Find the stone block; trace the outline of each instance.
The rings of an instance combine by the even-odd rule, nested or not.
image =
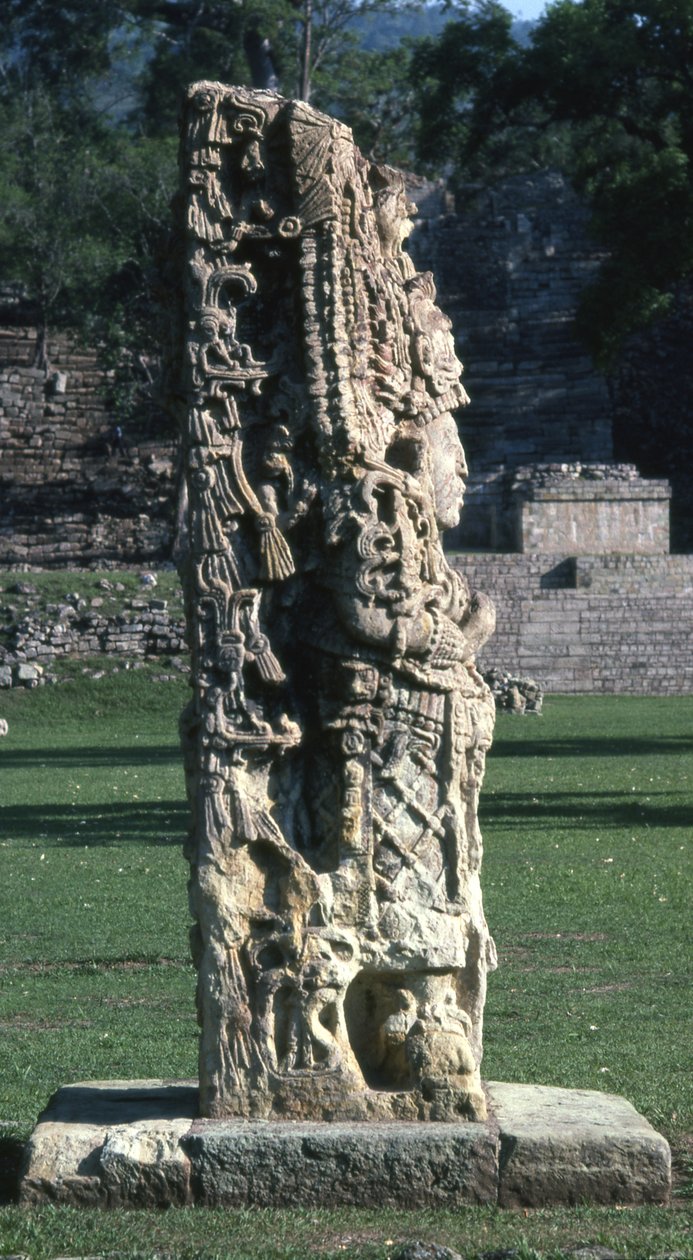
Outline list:
[[[596,1091],[563,1089],[533,1085],[492,1083],[488,1087],[491,1109],[500,1129],[500,1207],[541,1207],[579,1203],[608,1204],[665,1203],[669,1195],[671,1170],[669,1145],[625,1098]]]
[[[191,1162],[191,1179],[195,1202],[236,1206],[348,1205],[417,1207],[491,1203],[497,1200],[497,1142],[488,1125],[435,1123],[357,1123],[197,1121],[183,1144]]]
[[[104,1190],[109,1206],[126,1206],[159,1207],[173,1204],[184,1205],[190,1199],[190,1162],[181,1141],[190,1127],[190,1118],[147,1119],[137,1124],[124,1124],[110,1130],[100,1154],[101,1174]]]
[[[197,1090],[193,1082],[173,1083],[150,1081],[80,1083],[62,1087],[50,1101],[27,1145],[20,1181],[20,1202],[27,1206],[49,1202],[79,1206],[160,1206],[187,1201],[188,1161],[179,1141],[190,1127],[197,1108]]]
[[[622,1098],[593,1091],[498,1083],[488,1084],[489,1118],[488,1122],[307,1122],[196,1119],[198,1096],[194,1082],[118,1081],[70,1085],[59,1090],[43,1113],[27,1147],[20,1185],[20,1202],[26,1206],[49,1202],[75,1205],[143,1207],[190,1203],[205,1206],[381,1206],[422,1207],[497,1204],[503,1207],[666,1202],[670,1184],[670,1156],[667,1142]]]
[[[103,1192],[99,1172],[99,1155],[104,1139],[103,1129],[98,1124],[73,1122],[69,1123],[50,1119],[51,1105],[40,1120],[26,1148],[20,1186],[20,1202],[25,1206],[53,1203],[74,1206],[96,1206],[103,1202]]]
[[[22,663],[17,666],[15,676],[15,682],[19,685],[31,688],[38,685],[42,671],[41,666],[28,663]],[[35,648],[26,654],[36,656]]]
[[[518,478],[515,487],[516,531],[515,544],[519,551],[576,556],[618,553],[666,555],[669,549],[669,502],[671,491],[667,481],[640,478],[634,473],[622,479],[606,476],[592,479],[587,468],[564,474],[544,472],[539,465],[533,479]]]

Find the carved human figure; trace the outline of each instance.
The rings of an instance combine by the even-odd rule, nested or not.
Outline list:
[[[414,210],[399,173],[365,162],[344,126],[297,102],[216,84],[197,84],[190,91],[185,137],[187,250],[184,371],[190,540],[185,572],[195,696],[183,722],[193,827],[188,847],[201,1036],[200,1075],[203,1114],[306,1117],[478,1119],[486,1113],[480,1075],[485,977],[496,961],[481,901],[478,797],[493,724],[493,701],[473,662],[494,627],[493,608],[446,559],[439,534],[460,520],[467,470],[454,413],[467,402],[449,321],[436,306],[433,278],[416,274],[404,247]],[[237,309],[242,302],[243,343],[237,334]]]

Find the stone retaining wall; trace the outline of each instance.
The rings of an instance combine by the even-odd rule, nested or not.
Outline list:
[[[63,658],[93,658],[102,655],[123,659],[122,663],[171,655],[174,668],[186,672],[188,668],[184,621],[181,617],[158,606],[166,602],[153,600],[147,605],[129,610],[115,616],[104,616],[92,611],[80,613],[71,608],[62,610],[51,618],[27,618],[18,623],[8,643],[0,649],[0,689],[15,686],[34,686],[41,682],[55,680],[50,668]]]
[[[471,471],[466,510],[457,538],[460,547],[487,546],[497,550],[514,548],[511,489],[514,470],[523,465],[562,462],[602,463],[613,460],[611,404],[606,384],[576,336],[573,323],[579,295],[587,282],[594,277],[604,255],[588,237],[586,210],[561,174],[539,171],[535,175],[514,177],[492,189],[466,189],[458,196],[456,213],[449,213],[443,199],[423,201],[423,216],[409,243],[417,268],[432,270],[436,276],[440,304],[452,319],[471,403],[461,415],[461,429]]]
[[[128,454],[109,451],[109,435],[114,424],[103,399],[104,377],[93,354],[72,347],[65,338],[55,338],[51,351],[53,376],[31,367],[36,334],[29,328],[3,327],[0,336],[0,564],[26,563],[47,567],[82,565],[94,560],[151,561],[169,558],[173,538],[175,442],[129,433]]]
[[[18,659],[45,663],[62,656],[89,656],[101,653],[120,654],[131,657],[175,653],[185,650],[185,628],[183,620],[156,606],[164,601],[153,601],[148,605],[111,617],[105,617],[96,612],[59,614],[52,621],[27,619],[19,623],[9,651]]]
[[[453,564],[466,575],[472,588],[489,593],[496,603],[498,618],[497,631],[480,656],[481,669],[512,669],[520,675],[530,675],[549,693],[693,694],[693,654],[690,647],[693,622],[693,556],[660,557],[549,557],[542,555],[519,556],[488,554],[454,557]]]
[[[452,556],[452,562],[468,579],[472,588],[492,595],[498,611],[497,631],[480,658],[480,666],[532,677],[549,693],[690,694],[693,690],[693,655],[689,647],[693,622],[693,556],[548,557],[543,555],[476,554]],[[121,610],[107,615],[98,608],[62,604],[49,614],[21,617],[0,652],[0,686],[33,685],[59,658],[116,655],[133,661],[164,655],[174,656],[174,669],[187,669],[185,629],[179,600],[127,600]]]

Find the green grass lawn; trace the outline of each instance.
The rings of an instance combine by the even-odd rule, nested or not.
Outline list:
[[[693,821],[693,699],[550,698],[541,719],[500,716],[482,803],[486,913],[499,946],[500,966],[488,989],[484,1076],[493,1078],[622,1092],[670,1139],[677,1163],[677,1193],[670,1209],[577,1209],[516,1213],[484,1208],[444,1212],[170,1210],[164,1213],[20,1210],[7,1201],[0,1209],[0,1251],[49,1257],[117,1251],[122,1255],[224,1256],[234,1260],[289,1260],[348,1256],[358,1260],[386,1260],[402,1241],[421,1237],[455,1248],[465,1257],[496,1248],[525,1246],[548,1258],[577,1242],[601,1243],[630,1258],[677,1252],[690,1257],[691,1096],[688,967],[690,944],[690,865],[686,847]],[[0,1144],[8,1184],[19,1148],[53,1090],[77,1079],[193,1076],[196,1069],[194,978],[187,954],[186,867],[180,852],[186,819],[176,728],[188,691],[185,683],[156,684],[144,675],[121,675],[0,696],[0,715],[9,718],[10,734],[0,743]]]

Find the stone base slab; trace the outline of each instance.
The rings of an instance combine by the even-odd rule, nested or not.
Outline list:
[[[417,1207],[493,1204],[508,1207],[540,1207],[556,1205],[666,1203],[670,1189],[670,1154],[668,1144],[624,1098],[599,1092],[517,1084],[487,1083],[488,1122],[335,1122],[208,1120],[198,1118],[196,1082],[133,1081],[81,1083],[62,1087],[51,1100],[28,1142],[20,1184],[20,1202],[26,1206],[44,1203],[132,1207],[194,1204],[214,1206],[386,1206]]]

